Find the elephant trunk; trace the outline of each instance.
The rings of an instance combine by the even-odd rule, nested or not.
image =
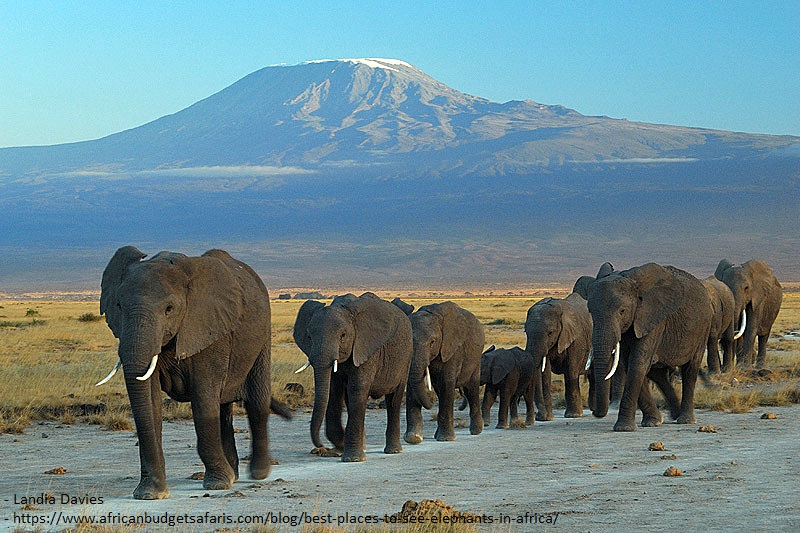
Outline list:
[[[545,370],[547,355],[551,347],[544,341],[544,335],[530,334],[527,341],[525,351],[529,353],[532,357],[535,371],[541,373]]]
[[[319,367],[314,367],[315,396],[310,427],[311,437],[313,443],[315,447],[320,448],[324,447],[320,438],[320,429],[327,409],[329,398],[332,367],[319,365]]]
[[[428,358],[422,348],[415,346],[408,381],[408,387],[416,401],[427,409],[431,409],[434,403],[431,395],[429,386],[430,382],[429,363]]]
[[[619,363],[620,349],[618,338],[615,334],[595,332],[593,333],[592,352],[592,370],[594,378],[594,389],[595,393],[593,415],[599,418],[605,417],[608,413],[610,394],[611,378],[617,369]]]
[[[122,363],[126,386],[138,437],[142,480],[141,487],[145,484],[149,487],[166,487],[164,460],[161,439],[160,396],[153,396],[160,391],[159,382],[141,378],[148,373],[148,367],[161,349],[159,331],[155,324],[145,321],[132,321],[130,326],[120,340],[119,355]],[[145,499],[164,497],[163,495],[146,490],[140,493],[137,488],[134,497]],[[149,373],[155,372],[155,366]]]
[[[751,302],[741,310],[742,321],[746,322],[743,333],[741,349],[737,355],[737,359],[748,363],[749,364],[754,361],[753,354],[755,348],[756,332],[756,327],[753,308]]]

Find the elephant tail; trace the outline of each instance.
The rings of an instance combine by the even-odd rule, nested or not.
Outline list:
[[[273,397],[271,399],[270,408],[272,412],[287,420],[291,420],[293,416],[292,411],[287,405]]]

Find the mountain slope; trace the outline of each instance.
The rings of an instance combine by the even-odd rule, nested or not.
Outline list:
[[[800,138],[737,133],[585,116],[568,108],[525,101],[498,103],[460,93],[401,60],[356,59],[264,68],[182,111],[98,140],[55,146],[0,149],[0,229],[0,251],[6,252],[0,268],[0,286],[33,283],[95,284],[107,258],[119,245],[136,244],[150,252],[171,248],[193,253],[212,247],[230,248],[284,285],[335,284],[343,285],[480,283],[546,280],[570,283],[574,274],[590,273],[606,259],[621,267],[650,259],[698,269],[698,275],[709,275],[722,256],[737,262],[760,256],[771,262],[777,272],[800,280],[800,268],[792,251],[798,247],[796,205],[800,205]]]

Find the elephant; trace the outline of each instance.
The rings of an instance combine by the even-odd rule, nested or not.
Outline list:
[[[713,374],[720,372],[720,364],[719,349],[721,344],[723,350],[722,371],[727,372],[731,369],[733,362],[734,341],[743,335],[743,330],[734,332],[734,315],[735,303],[733,295],[729,287],[713,276],[701,281],[707,291],[712,307],[712,324],[707,343],[707,359],[708,371]]]
[[[530,354],[518,346],[508,349],[501,348],[497,349],[493,346],[482,354],[480,383],[485,386],[482,407],[482,414],[484,426],[488,426],[490,419],[490,411],[495,399],[499,395],[500,402],[499,407],[497,429],[509,429],[509,409],[512,424],[518,420],[518,403],[521,398],[525,399],[527,414],[526,424],[530,425],[534,424],[533,415],[533,388],[534,362]],[[465,401],[459,409],[463,410],[467,406]]]
[[[479,402],[481,357],[484,347],[485,337],[483,326],[473,314],[452,302],[448,301],[419,307],[410,317],[412,326],[414,354],[409,375],[406,396],[406,411],[407,429],[403,439],[410,444],[417,444],[423,441],[423,425],[421,408],[431,409],[434,405],[426,382],[432,386],[439,400],[439,409],[437,417],[437,429],[434,436],[437,441],[451,441],[456,439],[453,423],[453,409],[456,388],[461,388],[469,403],[470,413],[470,434],[479,435],[483,429],[483,420]]]
[[[547,298],[541,300],[529,308],[524,328],[527,338],[526,350],[531,356],[535,366],[534,381],[534,388],[538,412],[535,420],[553,420],[551,392],[551,383],[552,373],[564,375],[566,408],[564,416],[568,418],[581,417],[583,410],[579,379],[585,373],[591,345],[592,327],[592,319],[589,313],[586,301],[578,293],[573,293],[563,299]]]
[[[106,382],[122,367],[139,442],[141,479],[132,496],[137,499],[163,499],[169,497],[162,446],[162,390],[175,400],[191,403],[199,455],[205,467],[203,486],[207,489],[228,489],[238,478],[238,460],[232,423],[232,402],[243,401],[251,431],[250,476],[255,479],[267,478],[272,464],[268,444],[268,417],[271,409],[285,418],[291,418],[290,410],[271,396],[270,369],[271,322],[268,292],[259,276],[248,266],[221,250],[211,250],[198,257],[188,257],[180,253],[162,252],[149,259],[134,246],[118,248],[102,274],[100,309],[119,344],[117,366],[98,386]]]
[[[667,399],[672,417],[680,424],[694,423],[694,391],[704,350],[711,330],[712,310],[707,291],[699,280],[690,274],[674,267],[650,263],[611,274],[592,283],[587,304],[593,321],[592,339],[593,367],[596,393],[593,415],[604,418],[608,410],[608,381],[615,372],[621,359],[627,370],[625,385],[614,431],[636,431],[635,415],[637,402],[643,413],[642,425],[646,427],[659,426],[663,419],[651,395],[646,376],[654,381]],[[670,381],[671,373],[677,365],[681,367],[682,393],[680,405]]]
[[[614,271],[613,265],[606,261],[600,268],[596,277],[588,276],[583,276],[579,277],[574,284],[572,292],[580,295],[584,300],[588,300],[589,289],[592,283],[598,279],[607,275]]]
[[[342,462],[357,462],[366,460],[364,424],[367,398],[386,396],[387,424],[384,454],[402,453],[400,438],[400,411],[411,362],[413,348],[411,324],[407,316],[397,307],[367,291],[359,297],[352,294],[337,296],[329,305],[313,300],[306,301],[299,310],[293,329],[294,341],[307,356],[314,371],[315,395],[310,428],[312,442],[317,449],[325,450],[318,434],[324,417],[326,436],[334,446],[331,455],[341,456]],[[345,402],[348,412],[346,427],[342,427],[342,409]]]
[[[772,326],[778,314],[782,301],[782,288],[766,261],[752,260],[737,266],[724,258],[717,266],[714,276],[729,287],[734,296],[735,308],[734,316],[738,317],[744,313],[741,324],[738,329],[744,329],[741,347],[736,354],[737,361],[747,366],[752,366],[755,360],[756,367],[763,367],[766,356],[766,347]],[[756,335],[758,339],[758,357],[754,358],[754,348]]]

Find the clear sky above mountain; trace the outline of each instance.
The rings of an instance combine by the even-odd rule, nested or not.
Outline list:
[[[122,5],[106,2],[25,2],[13,0],[0,5],[0,147],[59,143],[93,139],[142,124],[186,107],[264,66],[326,58],[379,57],[403,59],[459,91],[498,101],[529,99],[548,104],[561,104],[588,115],[606,115],[640,121],[762,133],[800,135],[800,31],[800,2],[469,2],[248,2],[140,2]]]

